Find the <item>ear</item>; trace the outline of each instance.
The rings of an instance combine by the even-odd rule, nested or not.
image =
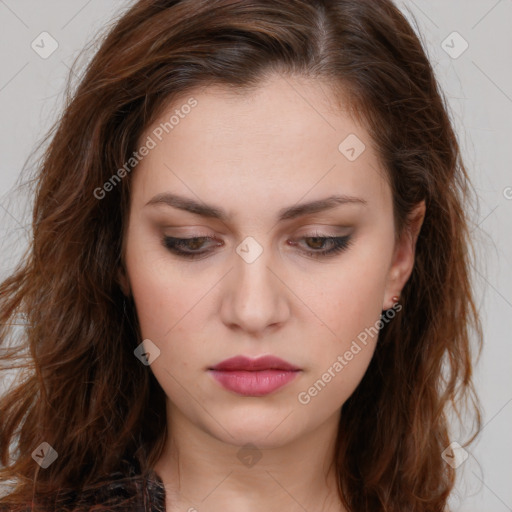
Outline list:
[[[416,243],[424,219],[426,208],[424,200],[416,205],[408,217],[408,222],[402,233],[400,239],[396,241],[392,262],[388,274],[383,305],[383,310],[390,309],[393,305],[394,301],[392,297],[396,296],[400,297],[401,292],[412,272],[414,265]]]
[[[123,293],[128,298],[131,294],[131,289],[126,271],[123,264],[120,264],[117,270],[116,279]]]

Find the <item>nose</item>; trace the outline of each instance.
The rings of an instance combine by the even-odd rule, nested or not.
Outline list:
[[[264,250],[254,261],[246,260],[238,254],[234,253],[234,267],[225,281],[222,297],[221,316],[223,322],[231,329],[237,329],[251,334],[255,336],[264,336],[271,329],[276,329],[286,322],[290,315],[289,296],[290,292],[283,280],[279,275],[279,270],[269,256],[270,251]]]

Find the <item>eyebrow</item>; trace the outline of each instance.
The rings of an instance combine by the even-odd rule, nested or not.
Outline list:
[[[208,218],[218,219],[224,222],[228,221],[229,217],[228,213],[222,208],[195,201],[195,200],[170,193],[162,193],[153,197],[145,206],[156,205],[166,205]],[[284,221],[319,212],[335,208],[336,206],[348,204],[360,204],[365,205],[368,203],[364,199],[345,195],[331,195],[331,196],[321,199],[284,208],[278,211],[277,221]]]

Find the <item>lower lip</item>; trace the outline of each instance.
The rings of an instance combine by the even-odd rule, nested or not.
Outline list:
[[[229,371],[209,370],[212,375],[223,387],[240,395],[245,396],[264,396],[284,386],[291,381],[298,375],[299,371],[278,370],[270,369],[269,370],[253,371],[247,371],[239,370]]]

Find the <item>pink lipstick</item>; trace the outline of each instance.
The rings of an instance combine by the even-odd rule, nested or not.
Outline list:
[[[301,369],[283,360],[273,356],[265,356],[255,359],[248,358],[244,356],[237,356],[226,360],[208,369],[214,378],[226,389],[243,396],[264,396],[282,387],[295,378],[301,370]]]

